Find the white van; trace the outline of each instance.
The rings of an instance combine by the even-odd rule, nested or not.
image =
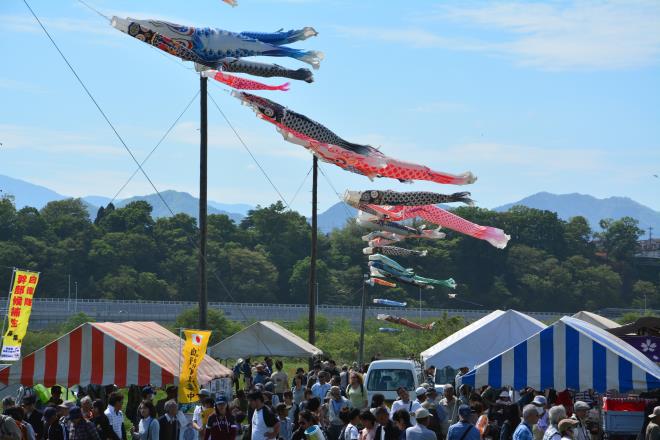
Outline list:
[[[383,360],[374,361],[370,364],[367,372],[364,377],[364,381],[368,394],[369,403],[374,394],[383,394],[386,401],[393,401],[398,399],[396,391],[401,386],[408,390],[413,400],[415,398],[414,391],[419,385],[419,375],[415,364],[412,360],[397,359]]]

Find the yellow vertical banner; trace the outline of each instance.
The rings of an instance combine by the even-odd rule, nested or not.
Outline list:
[[[183,362],[179,378],[178,397],[179,403],[191,403],[198,400],[199,386],[197,375],[197,370],[204,357],[210,337],[212,331],[198,330],[184,330],[185,340],[182,352]]]
[[[15,270],[13,282],[8,304],[7,319],[8,326],[5,334],[3,338],[3,345],[0,354],[0,360],[18,361],[21,356],[21,347],[22,341],[27,331],[32,305],[34,295],[39,279],[39,273],[19,270]]]

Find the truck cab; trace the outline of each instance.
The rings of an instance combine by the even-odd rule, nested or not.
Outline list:
[[[420,385],[418,368],[414,362],[410,360],[398,359],[391,360],[378,360],[371,363],[364,378],[364,382],[367,390],[369,403],[374,394],[383,394],[386,401],[393,401],[398,399],[397,392],[398,387],[403,387],[409,391],[412,397],[414,394],[414,390]]]

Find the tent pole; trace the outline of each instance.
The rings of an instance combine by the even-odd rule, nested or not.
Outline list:
[[[208,143],[207,120],[207,78],[200,75],[200,168],[199,183],[200,187],[199,194],[199,228],[200,232],[199,253],[199,328],[204,330],[208,328],[207,317],[208,300],[207,293],[206,247],[207,243],[207,173]]]
[[[313,172],[312,187],[312,208],[311,231],[311,248],[310,263],[309,286],[309,307],[308,340],[310,344],[315,345],[316,333],[315,335],[316,325],[316,271],[317,249],[317,206],[318,184],[318,158],[313,154],[313,164],[312,168]],[[311,371],[313,364],[313,358],[309,359],[309,368]]]

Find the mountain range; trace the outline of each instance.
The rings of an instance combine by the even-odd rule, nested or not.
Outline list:
[[[503,212],[517,205],[556,212],[559,217],[566,220],[577,215],[585,216],[594,230],[599,230],[599,220],[606,218],[618,219],[627,216],[638,219],[640,228],[647,230],[650,226],[660,232],[660,213],[627,197],[612,197],[601,199],[592,196],[577,193],[565,194],[554,194],[546,192],[540,192],[515,202],[496,207],[495,211]],[[7,194],[13,195],[18,209],[27,206],[40,208],[50,201],[70,198],[43,186],[36,185],[22,180],[0,175],[0,195]],[[335,229],[343,227],[350,218],[354,218],[357,213],[356,209],[339,201],[318,216],[318,224],[321,231],[328,233]],[[198,210],[198,199],[190,194],[171,190],[160,192],[163,198],[175,213],[185,213],[197,218]],[[226,214],[236,222],[240,222],[254,206],[246,204],[226,204],[213,201],[208,201],[208,214]],[[153,208],[153,216],[157,218],[171,215],[156,194],[151,194],[114,201],[115,207],[121,207],[133,201],[144,200],[150,203]],[[81,198],[87,207],[91,218],[95,217],[98,207],[107,205],[112,199],[102,196],[91,195]]]

